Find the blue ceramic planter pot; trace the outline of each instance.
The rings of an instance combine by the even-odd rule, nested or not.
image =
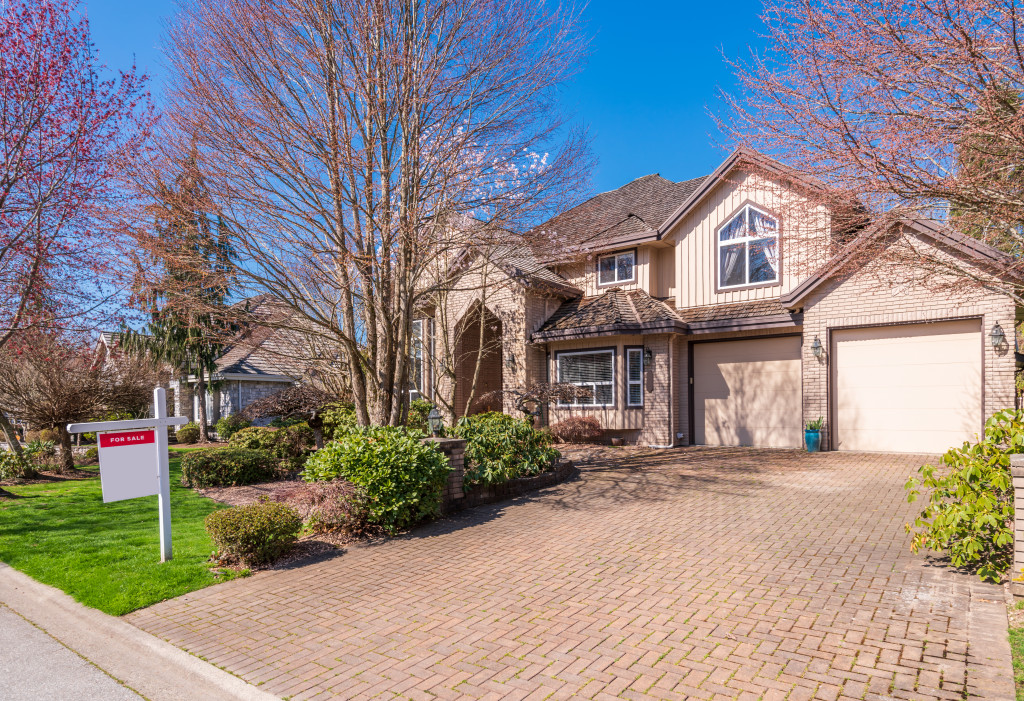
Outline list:
[[[821,434],[820,431],[814,430],[805,430],[805,443],[807,452],[812,453],[820,451]]]

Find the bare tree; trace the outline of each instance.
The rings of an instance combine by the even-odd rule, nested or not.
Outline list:
[[[359,424],[396,424],[402,422],[408,403],[410,340],[414,315],[450,278],[432,275],[432,261],[455,261],[466,247],[496,240],[522,245],[531,226],[576,195],[589,173],[586,140],[556,109],[556,89],[580,67],[586,49],[575,10],[524,0],[495,3],[464,0],[201,0],[184,6],[170,34],[169,130],[153,163],[157,171],[194,143],[211,196],[232,228],[238,259],[235,273],[244,293],[268,293],[294,312],[283,322],[321,341],[325,355],[339,358],[333,371],[350,377]],[[156,178],[141,172],[142,188],[151,189]]]
[[[880,3],[869,0],[767,0],[763,16],[768,33],[767,51],[733,63],[742,88],[738,95],[728,95],[720,124],[733,142],[781,158],[803,176],[818,179],[815,202],[827,206],[840,220],[821,219],[819,230],[853,231],[872,221],[880,232],[900,231],[900,221],[921,218],[936,221],[1009,254],[1001,268],[979,272],[978,267],[891,234],[870,247],[870,256],[897,265],[877,266],[891,277],[895,270],[932,287],[996,289],[1024,303],[1024,259],[1018,254],[1024,241],[1024,183],[1020,166],[1024,153],[1024,113],[1021,109],[1024,86],[1024,34],[1020,3],[1015,0],[925,0],[909,3]]]

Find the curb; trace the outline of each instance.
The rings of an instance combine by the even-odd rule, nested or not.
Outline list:
[[[0,562],[0,601],[17,613],[149,701],[198,701],[228,699],[243,701],[269,701],[277,698],[210,664],[118,618],[80,604],[61,591],[38,582]]]

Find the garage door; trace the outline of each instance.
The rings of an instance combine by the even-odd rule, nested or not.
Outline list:
[[[836,447],[841,450],[938,453],[975,437],[982,424],[982,345],[980,321],[975,320],[833,331],[833,380]]]
[[[777,338],[694,344],[694,421],[695,443],[703,445],[733,445],[796,448],[802,446],[800,337]]]

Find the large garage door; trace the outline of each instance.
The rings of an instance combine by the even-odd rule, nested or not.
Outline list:
[[[833,333],[833,376],[836,448],[842,450],[939,453],[974,437],[982,424],[982,346],[980,320],[842,330]]]
[[[694,419],[695,443],[703,445],[734,445],[796,448],[802,446],[800,337],[777,338],[694,344]]]

